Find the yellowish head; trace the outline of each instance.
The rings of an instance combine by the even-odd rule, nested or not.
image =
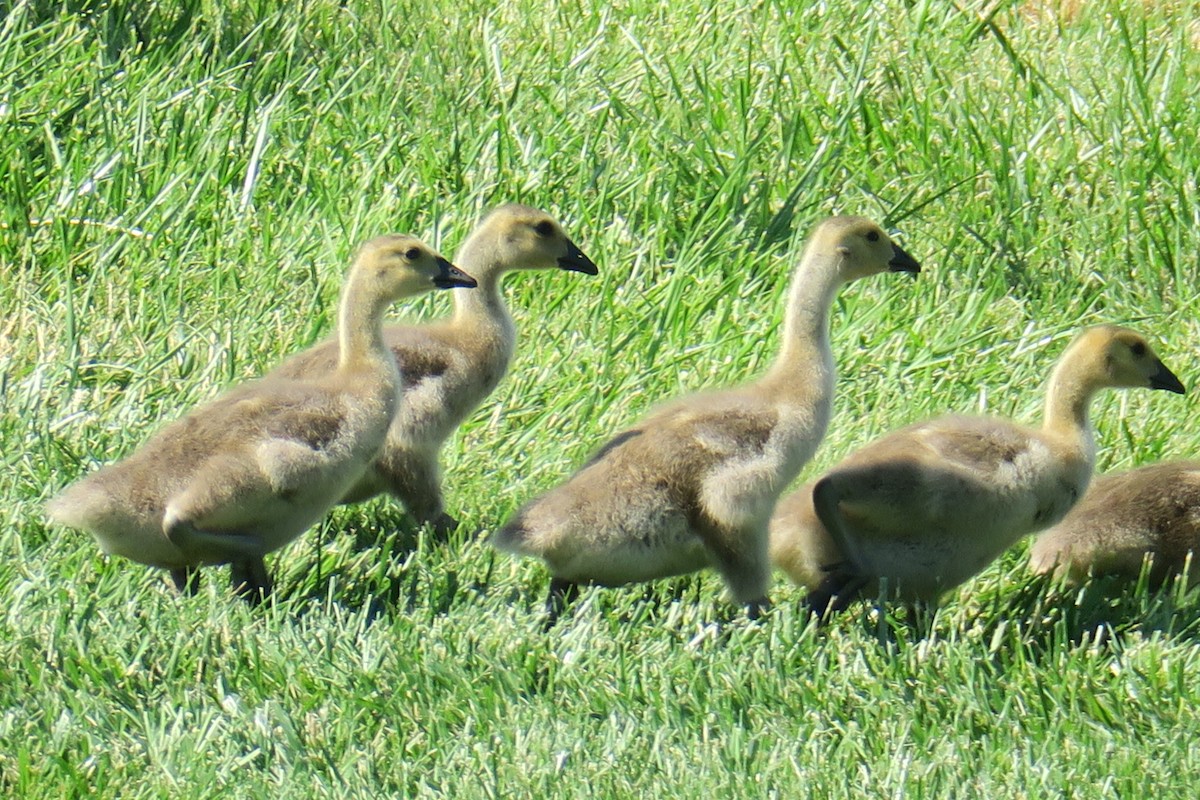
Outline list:
[[[371,239],[361,246],[355,262],[355,271],[362,279],[371,283],[377,296],[389,301],[426,292],[435,289],[476,286],[475,279],[458,269],[439,253],[415,237],[401,234],[388,234]]]
[[[909,254],[897,245],[880,226],[867,218],[854,216],[834,216],[820,223],[810,239],[810,251],[836,261],[840,275],[845,282],[887,271],[915,273],[920,272],[920,264]]]
[[[520,204],[507,204],[492,211],[481,224],[479,235],[491,238],[496,261],[511,269],[544,269],[557,268],[594,275],[598,272],[596,265],[572,242],[555,219],[543,211]]]
[[[1186,390],[1181,382],[1161,360],[1145,337],[1135,331],[1115,325],[1101,325],[1087,329],[1078,336],[1069,350],[1084,349],[1095,359],[1105,385],[1116,388],[1145,388],[1165,390],[1185,395]]]

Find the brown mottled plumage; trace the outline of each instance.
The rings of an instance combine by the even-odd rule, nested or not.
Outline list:
[[[766,526],[777,497],[813,453],[829,422],[835,369],[828,334],[829,308],[839,287],[850,280],[886,271],[919,271],[919,265],[871,221],[858,217],[833,217],[818,226],[805,249],[789,290],[781,351],[769,371],[759,380],[739,388],[695,395],[673,402],[607,442],[571,479],[527,504],[491,538],[498,549],[545,559],[553,576],[548,607],[551,625],[577,583],[616,585],[685,573],[712,566],[720,571],[735,601],[756,609],[765,602],[769,571]]]
[[[1189,555],[1200,561],[1200,461],[1162,462],[1123,473],[1101,476],[1062,521],[1037,537],[1030,552],[1030,566],[1036,573],[1058,572],[1074,583],[1090,575],[1117,575],[1137,580],[1147,558],[1150,562],[1149,577],[1154,585],[1184,571]],[[1200,563],[1190,565],[1189,582],[1200,582]]]
[[[810,588],[809,605],[819,614],[843,608],[863,589],[873,590],[886,578],[890,590],[910,601],[935,601],[939,594],[973,576],[1019,538],[1059,521],[1085,491],[1093,469],[1096,451],[1087,410],[1094,394],[1102,388],[1153,388],[1183,393],[1183,386],[1137,332],[1115,326],[1098,326],[1082,332],[1062,355],[1051,376],[1042,428],[1032,429],[997,418],[947,416],[908,426],[854,452],[818,480],[781,499],[771,524],[771,560],[797,583]]]
[[[393,234],[365,242],[350,272],[339,306],[339,334],[336,369],[318,378],[260,381],[244,384],[163,428],[131,455],[80,480],[51,501],[47,511],[54,522],[93,533],[105,552],[171,570],[179,589],[193,588],[193,570],[200,565],[232,562],[234,583],[254,602],[269,592],[270,582],[261,558],[309,528],[340,498],[376,455],[395,409],[399,380],[395,363],[381,339],[382,315],[394,300],[438,288],[475,285],[473,280],[415,238]]]
[[[376,460],[341,500],[355,503],[385,491],[398,498],[418,521],[431,523],[442,533],[457,528],[457,520],[445,513],[438,454],[443,443],[495,388],[512,362],[517,332],[500,293],[501,277],[514,270],[562,269],[596,275],[596,265],[573,244],[552,216],[527,206],[511,204],[497,208],[482,221],[456,254],[455,262],[479,280],[478,289],[454,293],[455,313],[451,319],[421,326],[386,325],[383,338],[396,357],[405,387],[385,443]],[[336,346],[329,341],[291,357],[271,373],[271,377],[309,377],[323,374],[334,368]]]

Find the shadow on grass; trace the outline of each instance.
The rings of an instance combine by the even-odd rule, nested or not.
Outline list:
[[[299,616],[332,607],[358,612],[365,610],[370,619],[401,614],[411,614],[420,609],[430,617],[447,614],[457,603],[486,594],[491,564],[482,580],[468,580],[454,567],[446,568],[446,557],[432,557],[435,550],[446,546],[458,552],[481,533],[464,525],[445,537],[426,525],[418,524],[395,504],[382,504],[369,513],[337,514],[316,534],[309,534],[292,548],[288,560],[277,567],[275,601],[292,605]]]
[[[993,613],[997,619],[1005,619],[1018,626],[1032,646],[1040,641],[1048,645],[1066,645],[1097,644],[1107,639],[1121,639],[1131,634],[1146,636],[1157,633],[1179,640],[1200,643],[1200,590],[1188,588],[1184,582],[1170,581],[1155,587],[1143,576],[1137,581],[1116,577],[1094,578],[1076,587],[1067,586],[1058,580],[1042,576],[1029,576],[1014,592],[999,600]]]
[[[1096,578],[1076,587],[1065,586],[1060,580],[1032,574],[1000,593],[989,593],[988,600],[956,614],[930,607],[912,606],[884,597],[856,605],[845,613],[851,615],[865,636],[892,654],[931,638],[956,639],[968,635],[984,642],[1000,664],[1016,657],[1042,662],[1067,649],[1082,647],[1120,646],[1137,638],[1156,634],[1181,642],[1200,643],[1200,586],[1189,589],[1184,582],[1171,581],[1157,587],[1143,577],[1136,581],[1116,577]],[[824,626],[846,625],[835,617]]]
[[[21,4],[0,0],[0,18],[9,15],[20,4],[25,15],[24,26],[31,29],[56,24],[68,17],[88,33],[102,49],[107,62],[116,62],[124,58],[154,57],[165,62],[176,57],[180,51],[202,45],[209,57],[228,57],[239,53],[248,59],[260,59],[272,44],[277,45],[292,24],[293,15],[280,13],[264,18],[261,8],[252,4],[208,4],[201,0],[175,0],[171,2],[149,2],[142,0],[34,0]]]
[[[592,627],[615,639],[625,637],[629,631],[658,630],[690,647],[704,643],[724,644],[737,631],[757,625],[770,625],[771,610],[767,609],[761,618],[754,620],[749,618],[745,609],[729,600],[722,586],[702,572],[625,586],[583,586],[552,627],[546,628],[545,600],[549,579],[515,594],[509,601],[528,610],[530,630],[542,632],[549,637],[568,637],[581,627]]]

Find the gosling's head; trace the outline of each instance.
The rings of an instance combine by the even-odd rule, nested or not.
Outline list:
[[[1145,337],[1130,329],[1113,325],[1101,325],[1084,330],[1070,347],[1067,352],[1081,352],[1096,365],[1102,384],[1114,388],[1145,388],[1165,390],[1180,394],[1186,394],[1185,387],[1176,375],[1158,357]]]
[[[833,259],[843,280],[848,281],[883,272],[906,272],[914,274],[921,272],[920,264],[908,253],[896,244],[880,226],[867,218],[852,216],[834,216],[820,223],[810,239],[811,252]]]
[[[546,269],[557,268],[592,275],[599,273],[597,267],[570,239],[552,216],[535,208],[519,204],[506,204],[492,211],[482,222],[472,237],[477,243],[489,246],[492,252],[491,261],[500,269]]]
[[[415,237],[401,234],[388,234],[371,239],[361,246],[355,262],[355,273],[371,283],[375,294],[389,301],[426,292],[435,289],[477,286],[475,279],[458,269],[439,253]]]

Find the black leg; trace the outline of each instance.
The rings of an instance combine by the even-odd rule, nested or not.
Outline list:
[[[905,603],[907,623],[920,638],[928,638],[932,631],[935,620],[937,608],[937,601],[909,601]]]
[[[756,621],[760,619],[765,612],[769,611],[771,604],[768,598],[764,597],[747,603],[745,607],[747,618],[751,621]]]
[[[432,530],[439,540],[445,540],[459,528],[459,521],[452,516],[442,511],[439,515],[429,521]]]
[[[169,570],[174,586],[178,592],[186,596],[195,596],[199,590],[201,583],[201,575],[198,567],[189,565],[183,567]]]
[[[252,606],[256,606],[263,602],[270,595],[272,588],[272,582],[261,557],[255,557],[231,562],[231,587],[236,595],[241,597]]]
[[[545,606],[546,612],[546,620],[543,626],[543,633],[553,628],[570,603],[578,597],[579,587],[577,583],[558,578],[552,578]]]
[[[435,534],[444,538],[457,529],[459,522],[445,512],[441,486],[441,471],[435,455],[431,460],[426,454],[407,451],[392,441],[384,448],[384,452],[374,465],[375,472],[392,495],[399,499],[411,516],[420,524],[430,524]]]
[[[839,570],[835,567],[816,589],[812,590],[805,599],[805,605],[820,621],[824,621],[830,616],[846,609],[864,587],[869,583],[869,579]]]

